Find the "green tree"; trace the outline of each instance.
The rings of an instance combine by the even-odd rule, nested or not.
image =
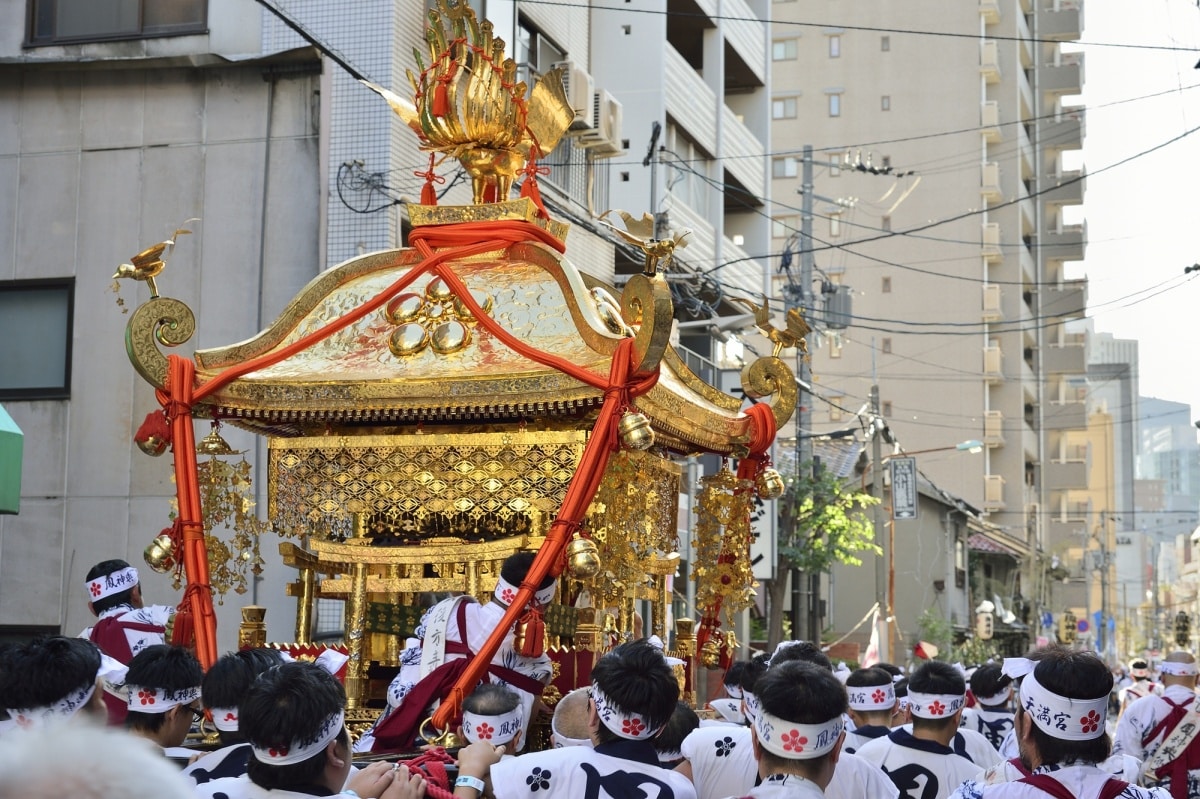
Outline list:
[[[769,605],[768,645],[772,650],[783,637],[783,614],[789,573],[794,569],[810,574],[827,573],[835,563],[861,565],[861,553],[881,553],[874,543],[874,527],[866,510],[880,500],[846,484],[833,473],[823,470],[814,471],[812,463],[801,465],[799,476],[793,478],[784,496],[780,498],[775,577],[766,582]]]

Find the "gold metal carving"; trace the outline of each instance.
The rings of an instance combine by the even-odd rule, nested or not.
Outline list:
[[[165,269],[166,262],[175,247],[176,239],[180,234],[191,234],[191,230],[181,228],[174,231],[171,237],[148,248],[131,257],[131,263],[120,264],[113,276],[113,280],[130,279],[146,282],[151,292],[150,300],[159,299],[155,278]],[[198,219],[188,219],[184,224]]]
[[[656,219],[650,214],[645,212],[639,220],[624,210],[616,210],[625,225],[624,231],[607,221],[608,210],[597,219],[621,238],[641,250],[644,254],[643,275],[654,276],[657,272],[668,268],[675,249],[687,245],[686,237],[691,231],[684,230],[669,238],[657,240],[655,227]]]
[[[126,326],[126,348],[129,359],[140,375],[149,383],[159,389],[165,386],[169,362],[158,346],[176,347],[188,341],[195,332],[195,318],[189,307],[177,299],[156,297],[137,307]]]
[[[729,621],[753,602],[755,582],[749,556],[752,535],[750,515],[755,494],[753,481],[740,479],[726,466],[714,473],[701,478],[701,489],[697,502],[697,522],[693,540],[695,567],[691,573],[696,585],[695,600],[698,607],[714,607],[718,602]]]
[[[741,376],[743,389],[747,396],[756,399],[768,396],[773,396],[770,406],[778,428],[786,423],[794,411],[798,396],[798,389],[794,374],[788,365],[776,357],[765,357],[757,359],[743,368]]]
[[[799,347],[804,357],[808,357],[807,336],[812,330],[796,308],[791,308],[785,313],[786,327],[782,330],[773,326],[769,304],[769,298],[765,297],[761,306],[743,298],[733,298],[733,302],[738,303],[751,310],[755,317],[755,324],[774,345],[772,356],[777,357],[784,348]]]
[[[523,221],[543,228],[560,241],[565,241],[570,228],[569,224],[557,220],[540,217],[537,206],[527,196],[515,199],[481,205],[455,206],[428,206],[411,203],[407,205],[410,221],[413,227],[453,224],[470,222]]]
[[[625,321],[636,328],[634,348],[635,358],[634,374],[648,374],[660,363],[669,344],[673,307],[670,291],[664,278],[660,276],[633,275],[627,282],[622,295],[622,313]]]

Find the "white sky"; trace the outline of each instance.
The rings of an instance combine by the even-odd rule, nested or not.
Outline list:
[[[1087,220],[1089,242],[1084,263],[1068,270],[1069,278],[1085,273],[1089,279],[1089,313],[1097,330],[1140,341],[1140,394],[1190,404],[1195,418],[1200,414],[1200,271],[1183,276],[1183,267],[1200,262],[1200,131],[1113,169],[1107,167],[1161,145],[1200,125],[1200,69],[1193,68],[1200,58],[1200,8],[1195,0],[1085,0],[1083,40],[1085,53],[1083,101],[1087,104],[1083,157],[1088,173],[1082,214]],[[1102,43],[1187,47],[1188,53],[1096,46]]]

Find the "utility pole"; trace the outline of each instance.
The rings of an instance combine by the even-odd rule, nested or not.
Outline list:
[[[883,516],[883,482],[882,435],[880,411],[879,387],[877,383],[871,385],[870,400],[872,443],[872,495],[878,500],[872,510],[876,546],[882,551],[875,561],[875,591],[880,621],[878,632],[880,662],[891,662],[890,617],[892,611],[888,601],[888,579],[889,543]]]

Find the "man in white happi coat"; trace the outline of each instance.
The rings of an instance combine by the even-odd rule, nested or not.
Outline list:
[[[1135,701],[1146,696],[1162,693],[1162,686],[1155,682],[1151,681],[1150,665],[1146,660],[1139,658],[1129,662],[1129,673],[1132,683],[1118,692],[1118,700],[1121,714]]]
[[[1194,656],[1182,650],[1170,654],[1160,667],[1164,689],[1161,696],[1149,695],[1132,702],[1118,720],[1113,750],[1142,759],[1146,783],[1168,787],[1173,799],[1194,799],[1200,796],[1200,712],[1196,699],[1197,667]]]
[[[642,639],[623,644],[602,656],[593,667],[589,712],[590,731],[594,747],[570,746],[499,760],[500,751],[480,741],[460,750],[455,795],[461,799],[477,799],[484,794],[500,799],[623,799],[640,795],[654,799],[696,799],[691,783],[680,774],[661,767],[652,740],[673,715],[679,693],[678,682],[660,652]]]
[[[854,727],[846,732],[846,741],[843,747],[845,753],[853,754],[868,741],[887,736],[891,730],[890,724],[898,705],[892,675],[884,669],[872,667],[853,671],[845,681],[849,707],[848,715]]]
[[[961,673],[951,665],[940,661],[926,661],[910,676],[908,687],[908,704],[912,717],[912,732],[902,728],[894,729],[888,736],[870,741],[857,750],[858,756],[882,768],[906,799],[943,799],[963,782],[976,774],[980,767],[965,756],[955,751],[950,745],[956,735],[965,701],[966,685]]]
[[[821,799],[834,773],[844,739],[846,697],[837,679],[831,672],[808,663],[793,660],[772,668],[756,683],[757,709],[751,728],[751,745],[756,763],[759,782],[746,796],[755,799]]]
[[[1111,745],[1105,727],[1113,676],[1103,662],[1092,653],[1054,646],[1033,652],[1028,658],[1006,658],[1002,671],[1019,682],[1014,729],[1020,752],[1018,773],[1002,765],[964,782],[949,799],[1146,799],[1161,795],[1117,779],[1099,766],[1110,755]]]
[[[0,725],[0,737],[7,737],[48,724],[62,724],[75,719],[103,724],[108,716],[102,696],[105,682],[123,683],[125,667],[102,653],[94,643],[85,639],[52,636],[0,649],[0,706],[6,709],[9,718]]]
[[[459,668],[482,648],[514,599],[534,560],[535,552],[517,552],[505,560],[492,600],[482,605],[469,596],[457,596],[441,601],[427,612],[401,655],[401,669],[387,690],[387,707],[373,728],[356,743],[355,750],[360,752],[412,751],[418,725],[428,717],[443,693],[439,686],[450,689]],[[548,656],[524,657],[514,650],[514,632],[510,629],[489,665],[488,676],[490,681],[508,686],[520,694],[526,724],[533,720],[535,710],[541,708],[540,697],[542,689],[552,676],[552,666]],[[533,602],[546,607],[553,599],[556,588],[555,578],[547,577],[537,591]]]
[[[200,704],[203,670],[196,656],[189,649],[162,644],[148,647],[139,652],[129,664],[124,689],[127,693],[129,710],[124,725],[132,734],[156,745],[166,756],[183,764],[195,753],[180,748],[193,724],[203,717]]]
[[[692,779],[699,799],[723,799],[730,796],[743,796],[758,783],[758,767],[753,755],[749,726],[731,727],[700,727],[685,739],[682,749],[685,760],[676,770]],[[895,799],[900,794],[880,769],[855,755],[843,752],[838,759],[832,779],[824,790],[828,799]],[[817,666],[832,675],[832,666],[827,657],[817,647],[793,645],[779,648],[769,663],[773,669],[795,660]],[[753,724],[760,704],[756,694],[757,684],[768,671],[763,662],[752,662],[741,675],[744,714],[749,724]]]
[[[962,727],[982,734],[997,752],[1005,737],[1012,728],[1014,713],[1011,706],[1012,687],[1010,679],[1003,674],[999,664],[987,663],[975,669],[970,678],[970,686],[977,705],[963,710]]]
[[[345,692],[340,682],[320,664],[290,661],[259,675],[239,707],[239,729],[251,746],[246,774],[238,777],[215,779],[197,786],[195,795],[201,799],[311,799],[318,796],[346,795],[368,799],[422,799],[427,785],[420,771],[378,760],[352,776],[350,737],[345,725]]]

